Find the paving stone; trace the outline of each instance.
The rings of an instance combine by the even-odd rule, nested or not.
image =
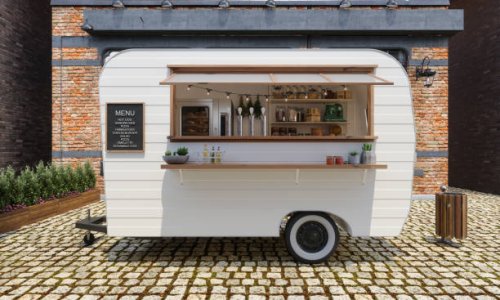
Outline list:
[[[304,299],[461,299],[498,299],[500,295],[500,265],[498,255],[500,241],[497,237],[500,221],[496,212],[500,211],[500,196],[465,191],[469,198],[469,237],[461,242],[462,248],[448,247],[427,242],[434,234],[434,201],[412,201],[410,215],[400,236],[388,238],[351,237],[342,230],[338,250],[327,263],[310,266],[296,263],[288,254],[282,239],[268,238],[120,238],[98,235],[99,241],[91,247],[81,247],[80,242],[83,232],[74,228],[74,222],[84,216],[87,208],[75,210],[0,236],[0,299],[140,299]],[[104,214],[105,203],[88,205],[94,214]]]

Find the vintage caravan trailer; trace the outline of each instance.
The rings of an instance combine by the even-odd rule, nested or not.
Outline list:
[[[192,50],[138,49],[118,52],[109,57],[102,71],[99,86],[100,99],[107,234],[111,236],[161,237],[246,236],[278,237],[284,220],[286,244],[291,254],[300,261],[312,263],[326,260],[337,246],[339,238],[338,226],[354,236],[393,236],[399,234],[409,212],[415,156],[415,134],[410,83],[405,70],[398,61],[386,53],[369,49],[316,50],[264,49],[260,50],[208,49]],[[166,164],[162,158],[167,150],[174,152],[180,147],[188,147],[190,158],[186,164]],[[367,157],[365,163],[346,163],[348,154],[354,151],[360,153],[364,144],[369,144],[375,156]],[[79,228],[96,229],[93,225],[104,217],[79,222]]]

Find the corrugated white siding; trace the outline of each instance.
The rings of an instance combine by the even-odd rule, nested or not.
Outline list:
[[[407,216],[410,204],[415,154],[415,134],[409,82],[404,70],[396,60],[384,53],[374,50],[184,50],[125,50],[106,62],[100,81],[101,123],[104,133],[104,118],[105,104],[115,102],[145,102],[145,150],[144,154],[104,153],[104,166],[108,224],[108,234],[115,236],[278,236],[281,218],[292,211],[303,210],[319,210],[331,212],[346,221],[352,234],[364,236],[398,235]],[[367,171],[366,184],[362,183],[363,171],[353,170],[319,171],[301,171],[299,185],[295,181],[295,170],[251,171],[184,171],[184,185],[179,185],[179,172],[160,170],[162,155],[167,148],[167,136],[170,131],[170,87],[158,85],[166,77],[168,64],[218,64],[323,65],[327,64],[350,65],[378,64],[376,75],[395,82],[395,86],[379,86],[374,88],[375,135],[379,136],[375,146],[378,162],[388,164],[388,170]],[[345,154],[351,150],[360,149],[360,143],[218,143],[226,152],[225,161],[264,162],[323,162],[326,154]],[[183,143],[195,157],[204,143]],[[168,147],[173,150],[181,144],[173,144]]]

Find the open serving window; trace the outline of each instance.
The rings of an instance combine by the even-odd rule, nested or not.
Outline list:
[[[171,86],[171,141],[361,141],[369,141],[377,139],[373,134],[373,111],[372,86],[377,85],[392,85],[393,83],[373,75],[376,65],[358,66],[304,66],[296,67],[274,66],[208,66],[170,65],[169,76],[159,84]]]

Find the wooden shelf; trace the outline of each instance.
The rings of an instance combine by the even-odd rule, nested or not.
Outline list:
[[[270,104],[271,103],[304,103],[327,103],[344,102],[348,102],[354,100],[352,99],[290,99],[290,98],[286,101],[285,99],[281,98],[279,99],[269,99]]]
[[[172,142],[247,142],[372,142],[376,140],[378,136],[253,136],[255,137],[247,136],[240,137],[238,136],[169,136],[168,139]]]
[[[337,165],[315,164],[274,163],[188,163],[186,164],[165,164],[161,165],[161,169],[174,170],[205,170],[244,169],[291,169],[295,170],[299,169],[316,170],[333,170],[337,169],[356,170],[386,169],[387,169],[387,165],[383,164],[367,164],[353,165],[349,164]]]
[[[317,125],[325,125],[344,124],[349,124],[349,122],[343,121],[323,121],[319,122],[273,122],[270,124],[275,125]]]

